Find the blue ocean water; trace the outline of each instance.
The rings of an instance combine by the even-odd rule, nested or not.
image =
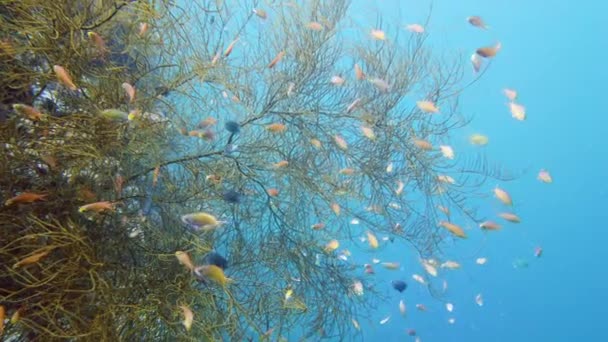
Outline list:
[[[550,2],[517,0],[482,1],[478,0],[434,0],[430,20],[426,27],[430,40],[438,49],[455,52],[467,59],[477,47],[502,43],[502,49],[484,76],[461,95],[462,110],[475,118],[469,126],[454,132],[455,145],[465,145],[467,136],[477,131],[491,138],[485,151],[490,158],[516,173],[523,171],[515,181],[499,184],[512,194],[516,213],[523,219],[520,225],[506,225],[501,231],[487,233],[485,243],[479,238],[457,243],[453,251],[445,251],[449,258],[463,262],[462,270],[440,271],[450,285],[445,299],[454,304],[454,312],[448,313],[442,302],[433,299],[411,279],[411,273],[424,273],[402,248],[392,246],[382,252],[382,259],[392,259],[404,263],[401,271],[377,271],[376,276],[385,286],[390,299],[373,314],[373,322],[362,323],[362,334],[366,341],[402,341],[415,339],[404,332],[412,327],[424,341],[607,341],[608,336],[603,326],[606,309],[607,275],[603,263],[608,253],[603,245],[608,235],[604,226],[607,218],[608,188],[604,179],[608,169],[608,162],[602,137],[608,120],[601,106],[608,70],[604,64],[608,54],[605,38],[608,31],[602,19],[608,8],[608,2],[560,0]],[[429,14],[431,1],[356,1],[354,19],[362,25],[377,13],[386,17],[384,22],[423,23]],[[512,119],[502,89],[506,87],[517,89],[519,102],[526,107],[528,118],[522,122]],[[472,15],[482,16],[491,28],[486,31],[477,29],[465,23],[465,18]],[[390,280],[404,277],[411,285],[402,295],[390,288]],[[539,170],[544,168],[552,173],[554,184],[543,184],[536,179]],[[490,215],[499,211],[491,197],[480,209]],[[406,301],[408,313],[404,319],[398,312],[399,299]],[[482,293],[485,305],[478,307],[474,301],[476,293]],[[513,268],[515,260],[527,260],[528,268]],[[475,265],[474,259],[481,256],[489,258],[486,265]],[[544,253],[539,259],[533,256],[535,246],[542,246]],[[415,303],[425,303],[428,312],[418,312]],[[392,320],[382,326],[378,321],[390,315]],[[496,184],[487,184],[488,194]],[[450,317],[456,318],[454,325],[447,322]]]

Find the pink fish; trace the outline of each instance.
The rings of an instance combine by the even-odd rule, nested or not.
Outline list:
[[[543,250],[541,247],[535,247],[534,254],[535,257],[540,258],[542,256]]]

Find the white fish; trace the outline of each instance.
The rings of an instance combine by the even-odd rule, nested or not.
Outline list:
[[[449,324],[454,324],[455,322],[455,318],[449,318],[448,321]]]
[[[400,195],[402,192],[404,188],[404,183],[401,181],[397,181],[397,189],[395,191],[396,195]]]
[[[476,263],[480,265],[484,265],[487,261],[487,258],[485,258],[481,257],[476,259]]]
[[[390,315],[380,321],[381,326],[382,325],[386,324],[390,319],[391,317]]]
[[[471,63],[473,67],[474,72],[477,73],[480,71],[482,64],[482,60],[480,56],[476,53],[473,53],[471,57]]]
[[[413,274],[412,277],[413,279],[421,284],[426,285],[426,283],[423,277],[417,274]]]
[[[332,76],[330,82],[334,85],[339,86],[343,85],[345,81],[342,77],[335,75],[336,76]]]
[[[352,219],[350,223],[354,225],[357,225],[361,222],[357,219],[355,218],[353,219]]]
[[[289,82],[287,92],[287,96],[290,97],[292,96],[295,85],[295,83],[293,82]]]
[[[385,80],[377,78],[372,78],[368,80],[371,83],[375,86],[382,92],[388,92],[390,87],[390,86]]]
[[[362,296],[364,294],[364,290],[362,282],[358,280],[357,280],[353,282],[352,287],[353,293],[358,296]]]
[[[453,304],[451,303],[446,303],[446,309],[448,312],[452,312],[454,308]]]
[[[400,300],[399,305],[399,310],[401,314],[405,316],[406,314],[406,306],[403,300]]]
[[[422,260],[422,264],[426,272],[432,276],[435,277],[438,275],[437,270],[434,266],[427,262],[423,261]]]
[[[440,268],[457,269],[461,267],[461,265],[457,262],[448,260],[448,261],[445,262],[441,264]]]
[[[479,294],[477,294],[475,298],[475,301],[478,306],[483,306],[483,298],[481,293]]]
[[[439,147],[443,156],[448,159],[454,159],[454,152],[451,146],[445,145],[440,145]]]
[[[541,169],[538,174],[537,179],[545,183],[552,183],[553,181],[552,177],[548,171],[544,169]]]
[[[387,165],[386,170],[387,173],[392,173],[393,169],[393,167],[394,167],[392,162],[391,162]]]
[[[520,121],[524,121],[526,118],[526,111],[524,106],[513,102],[509,103],[510,110],[513,118]]]

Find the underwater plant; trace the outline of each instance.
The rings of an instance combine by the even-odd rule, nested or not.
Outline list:
[[[0,306],[13,318],[0,333],[15,340],[219,340],[325,338],[353,336],[352,317],[365,317],[381,296],[370,279],[359,283],[353,296],[356,265],[343,259],[339,244],[326,248],[327,241],[353,241],[366,231],[372,250],[380,245],[374,234],[388,235],[397,243],[409,243],[425,258],[435,255],[455,230],[437,224],[452,217],[436,207],[450,208],[470,221],[479,221],[469,201],[488,178],[507,179],[501,170],[490,167],[482,156],[470,163],[455,163],[438,144],[448,144],[450,131],[469,122],[459,114],[458,95],[467,86],[462,84],[463,64],[457,59],[436,57],[422,34],[398,36],[392,41],[379,29],[359,28],[348,19],[350,1],[317,1],[261,8],[258,1],[76,1],[0,1],[0,125],[0,280]],[[212,253],[221,253],[222,267],[206,261]],[[206,229],[190,229],[193,222]]]

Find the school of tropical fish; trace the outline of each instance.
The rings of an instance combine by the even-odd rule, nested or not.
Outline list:
[[[351,296],[365,296],[367,288],[365,278],[376,276],[375,267],[400,274],[389,281],[392,294],[406,295],[411,288],[419,286],[430,290],[433,279],[440,279],[441,273],[462,270],[463,260],[439,260],[435,258],[419,258],[420,269],[405,271],[401,261],[395,260],[381,260],[382,246],[394,242],[393,238],[367,230],[358,240],[367,246],[362,254],[354,256],[350,249],[340,247],[352,245],[352,241],[342,241],[336,238],[327,239],[320,244],[321,253],[313,256],[319,265],[327,255],[334,255],[344,263],[352,259],[366,259],[359,266],[349,290]],[[498,234],[501,229],[523,222],[514,209],[516,202],[504,185],[496,185],[489,194],[503,209],[494,217],[477,223],[480,232],[468,229],[463,224],[452,220],[449,208],[441,205],[436,208],[446,218],[437,222],[437,226],[449,233],[455,240],[465,239],[474,234]],[[213,250],[203,256],[200,263],[187,250],[176,250],[174,264],[202,285],[226,290],[239,283],[239,279],[230,278],[229,259]],[[206,234],[222,228],[229,229],[232,223],[229,219],[209,211],[193,211],[176,217],[187,231],[197,234]],[[497,57],[503,47],[498,41],[493,45],[480,47],[469,57],[474,74],[480,73],[488,61]],[[93,217],[116,212],[123,203],[103,200],[87,202],[76,209],[82,215]],[[5,207],[28,205],[46,201],[51,194],[33,191],[17,193],[3,203]],[[352,71],[357,81],[367,82],[381,93],[391,93],[392,85],[389,81],[367,75],[362,65],[355,63]],[[218,120],[210,117],[201,121],[194,130],[181,129],[181,134],[210,141],[215,139],[216,133],[213,129]],[[518,91],[506,87],[502,91],[507,100],[509,113],[516,121],[525,121],[527,117],[526,107],[518,102]],[[434,146],[429,140],[413,137],[412,144],[423,151],[437,151],[447,160],[458,159],[458,151],[450,145]],[[111,108],[98,111],[99,115],[109,120],[136,122],[145,114],[135,108],[128,112],[118,109]],[[52,69],[57,83],[69,90],[78,91],[79,85],[66,66],[53,65]],[[282,294],[284,307],[306,311],[306,303],[296,293],[295,286],[289,285]],[[11,266],[16,269],[38,263],[53,252],[53,248],[40,248]],[[180,303],[175,309],[181,314],[183,328],[189,332],[197,321],[197,312],[186,303]],[[32,121],[44,120],[45,114],[31,106],[17,103],[12,106],[15,112]],[[233,144],[233,137],[240,133],[241,123],[227,120],[224,127],[231,137],[224,153],[229,154],[238,151],[238,146]],[[442,109],[431,99],[417,99],[414,106],[427,115],[441,115]],[[280,121],[263,125],[264,134],[285,135],[289,133],[290,126]],[[86,34],[101,56],[109,51],[103,36],[92,30]],[[228,57],[241,46],[242,40],[236,36],[222,52],[214,56],[212,64]],[[221,198],[227,203],[237,205],[243,201],[243,193],[233,189],[222,190]],[[132,105],[139,96],[135,86],[126,81],[120,85],[128,104]],[[390,42],[391,36],[379,28],[371,28],[366,38],[381,42]],[[270,60],[265,62],[265,69],[276,69],[289,55],[282,49]],[[482,16],[469,16],[464,23],[480,30],[491,30]],[[332,141],[341,152],[352,148],[347,135],[333,134]],[[391,296],[391,300],[402,316],[407,318],[410,304],[404,298]],[[483,146],[489,144],[490,138],[478,132],[467,137],[472,146]],[[459,183],[458,179],[441,173],[435,178],[439,188]],[[377,139],[377,133],[371,125],[362,124],[359,128],[361,135],[370,141]],[[404,30],[413,35],[429,34],[422,24],[412,23],[404,26]],[[270,186],[264,188],[269,200],[280,198],[287,189]],[[290,160],[284,159],[272,163],[269,168],[278,173],[293,166]],[[347,81],[344,75],[335,75],[325,81],[336,87],[343,87]],[[537,175],[538,181],[548,184],[554,182],[549,170],[541,169]],[[345,217],[345,209],[339,203],[331,202],[328,209],[337,216]],[[311,21],[305,25],[309,31],[318,32],[325,30],[326,23]],[[337,171],[343,177],[357,177],[357,169],[345,167]],[[270,14],[262,8],[255,8],[250,11],[261,20],[267,20]],[[152,188],[156,188],[163,165],[156,165],[153,171]],[[394,325],[399,318],[388,315],[378,321],[378,325]],[[344,109],[348,113],[357,110],[363,100],[356,98]],[[328,222],[316,222],[309,227],[314,231],[325,232]],[[394,193],[399,196],[406,191],[403,181],[395,181]],[[121,193],[125,180],[117,175],[114,184],[116,193]],[[218,184],[222,182],[222,175],[206,175],[206,182]],[[421,341],[415,327],[408,327],[403,333]],[[484,306],[484,294],[478,293],[471,301],[480,307]],[[459,311],[453,302],[445,301],[445,310],[451,314]],[[538,259],[543,255],[543,249],[539,245],[529,252]],[[0,305],[0,335],[4,326],[5,309]],[[399,166],[390,161],[384,168],[389,175]],[[138,36],[144,37],[148,29],[146,22],[139,26]],[[314,138],[308,142],[319,150],[323,147],[321,140]],[[513,262],[514,268],[525,268],[528,264],[524,259]],[[490,261],[484,257],[478,257],[473,261],[481,267]],[[418,312],[428,311],[424,303],[412,303]],[[352,316],[352,326],[357,330],[362,329],[362,323]],[[290,96],[297,90],[292,82],[285,91]],[[350,218],[349,223],[354,226],[360,224],[359,218]],[[372,212],[381,210],[372,205],[365,210]],[[455,315],[447,320],[449,324],[456,324]],[[262,335],[269,338],[273,332],[271,328]],[[390,203],[393,209],[401,209],[398,203]],[[443,293],[449,284],[442,280]],[[13,320],[18,320],[20,312],[15,311]],[[49,166],[54,160],[48,159]]]

